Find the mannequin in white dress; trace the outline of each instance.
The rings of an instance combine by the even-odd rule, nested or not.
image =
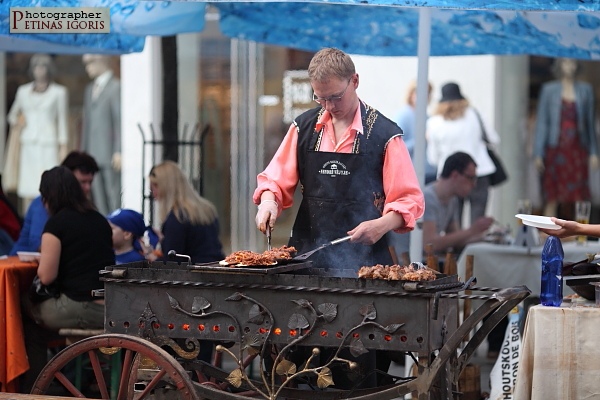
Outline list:
[[[7,117],[10,126],[24,122],[20,137],[19,174],[17,189],[17,194],[22,200],[22,210],[26,209],[31,200],[39,195],[39,184],[42,173],[55,166],[66,156],[68,135],[67,121],[68,117],[68,93],[66,87],[53,82],[54,66],[51,56],[43,54],[34,54],[30,60],[29,73],[34,80],[19,87]]]

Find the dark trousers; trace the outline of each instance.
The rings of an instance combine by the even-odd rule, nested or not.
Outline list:
[[[48,361],[48,345],[49,341],[60,338],[56,332],[45,329],[36,323],[23,313],[22,320],[27,355],[30,367],[20,378],[19,383],[20,389],[20,393],[30,393],[38,376]]]

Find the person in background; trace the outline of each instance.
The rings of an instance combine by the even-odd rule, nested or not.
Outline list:
[[[401,108],[398,113],[395,120],[397,124],[402,130],[404,134],[403,139],[411,157],[414,158],[414,151],[416,131],[416,113],[417,91],[417,85],[416,80],[412,80],[409,85],[408,89],[406,93],[405,103]],[[437,176],[437,166],[432,164],[425,160],[425,185],[435,180]],[[428,84],[428,99],[427,103],[429,104],[433,88],[430,82]]]
[[[416,131],[416,114],[417,92],[417,84],[416,80],[412,80],[409,85],[406,94],[405,103],[400,109],[395,119],[396,123],[402,130],[404,134],[403,139],[411,157],[414,161],[414,151]],[[400,234],[400,235],[392,231],[387,233],[388,242],[394,247],[395,251],[399,258],[399,263],[406,266],[410,261],[410,233]],[[437,173],[437,168],[425,160],[425,175],[424,182],[427,184],[435,180]],[[432,87],[431,83],[428,83],[428,93],[427,104],[431,97]]]
[[[426,135],[428,143],[427,152],[427,158],[431,164],[437,165],[439,173],[442,169],[446,159],[452,154],[459,151],[469,154],[477,164],[477,178],[476,185],[465,199],[469,199],[471,211],[470,220],[471,225],[481,217],[485,215],[487,204],[490,184],[489,175],[495,172],[496,168],[488,153],[486,144],[483,138],[484,129],[491,144],[496,145],[500,143],[500,138],[496,131],[481,118],[478,112],[461,93],[459,85],[452,82],[444,85],[441,90],[442,96],[434,115],[429,118],[426,125]],[[459,198],[458,223],[462,225],[463,198]]]
[[[289,243],[301,253],[308,251],[334,239],[350,235],[350,243],[343,243],[318,252],[310,258],[316,268],[357,269],[364,265],[391,264],[392,260],[385,235],[392,230],[402,234],[414,228],[416,219],[423,214],[423,196],[399,127],[372,107],[361,101],[357,94],[359,78],[351,57],[339,49],[325,48],[316,53],[309,65],[308,72],[313,91],[313,98],[318,106],[300,115],[294,120],[275,155],[264,171],[258,175],[253,200],[258,206],[256,225],[261,232],[266,233],[268,225],[272,230],[282,210],[292,207],[295,189],[300,182],[302,189],[302,200]]]
[[[424,192],[426,209],[423,218],[423,240],[424,248],[423,252],[425,256],[425,246],[431,243],[434,252],[442,259],[446,252],[451,248],[456,255],[469,243],[483,240],[485,233],[494,222],[493,218],[483,216],[474,221],[469,228],[461,229],[457,219],[456,210],[459,206],[459,198],[468,196],[471,191],[476,187],[477,177],[477,165],[474,160],[469,154],[462,152],[456,152],[447,158],[442,168],[440,178],[426,186]]]
[[[224,256],[219,236],[219,223],[216,208],[212,203],[198,194],[191,185],[183,172],[174,161],[165,161],[152,167],[149,175],[150,187],[153,198],[157,201],[159,218],[161,222],[161,232],[162,238],[160,245],[165,259],[170,251],[180,254],[190,256],[193,263],[203,263],[222,260]]]
[[[461,229],[457,219],[456,209],[459,205],[459,198],[465,198],[476,187],[477,177],[477,165],[474,160],[469,154],[462,152],[456,152],[447,158],[442,168],[440,178],[426,186],[424,190],[426,208],[423,218],[423,256],[425,260],[425,246],[430,243],[439,260],[443,260],[446,252],[450,250],[458,255],[467,244],[483,240],[486,232],[494,222],[494,218],[483,216],[478,218],[467,229]],[[505,317],[488,335],[488,358],[496,358],[500,349],[508,321]],[[442,271],[442,263],[437,267]]]
[[[37,274],[41,283],[46,286],[53,285],[59,293],[59,297],[53,297],[34,304],[27,295],[22,298],[23,320],[26,346],[30,369],[25,373],[21,382],[21,391],[28,393],[41,370],[47,363],[47,343],[60,328],[102,328],[104,324],[104,308],[103,301],[92,298],[92,291],[104,287],[99,278],[99,271],[116,262],[112,246],[112,234],[110,226],[105,217],[96,211],[92,203],[85,194],[80,184],[70,169],[64,166],[58,166],[44,172],[41,179],[40,190],[44,205],[47,209],[50,216],[46,224],[42,236],[41,253]]]
[[[18,239],[22,226],[22,221],[18,213],[15,208],[10,202],[3,191],[1,181],[0,183],[0,256],[8,255],[16,240]]]
[[[148,231],[150,235],[154,236],[152,229],[145,225],[142,214],[136,211],[129,209],[117,209],[110,214],[107,218],[112,229],[112,237],[113,247],[115,254],[116,263],[119,264],[145,260],[145,255],[151,252],[152,248],[147,246],[142,242],[145,232]]]
[[[563,238],[580,235],[585,236],[600,237],[600,224],[582,224],[575,221],[566,220],[553,217],[550,218],[553,222],[561,227],[560,229],[551,229],[537,228],[541,231],[549,235],[558,237],[559,238]]]
[[[48,213],[42,202],[42,196],[38,196],[32,202],[26,213],[24,222],[18,239],[10,251],[9,255],[16,255],[18,251],[38,252],[40,248],[42,233],[48,217]],[[61,164],[71,170],[78,181],[86,197],[90,196],[92,183],[95,175],[99,170],[95,159],[85,152],[71,151],[64,159]]]
[[[189,256],[192,263],[205,263],[224,260],[223,248],[219,238],[219,221],[215,206],[209,201],[198,194],[191,185],[180,167],[174,161],[164,161],[152,167],[149,176],[151,195],[158,204],[158,215],[162,225],[160,234],[162,238],[160,244],[163,255],[160,259],[164,261],[170,259],[169,253],[173,251],[177,254]],[[208,341],[201,341],[199,359],[210,363],[214,345]],[[156,257],[155,253],[151,253],[145,256],[149,261],[154,261]]]

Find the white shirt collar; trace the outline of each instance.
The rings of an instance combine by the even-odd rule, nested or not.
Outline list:
[[[104,88],[108,82],[113,76],[113,72],[111,70],[107,70],[96,78],[93,83],[100,89]]]

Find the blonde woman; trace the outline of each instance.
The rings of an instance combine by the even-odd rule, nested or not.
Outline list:
[[[477,166],[477,184],[468,197],[471,208],[470,223],[485,215],[490,184],[489,176],[497,170],[488,153],[486,144],[483,138],[484,130],[489,141],[494,145],[500,144],[500,137],[493,127],[480,118],[476,110],[462,94],[458,84],[452,82],[444,85],[441,89],[442,97],[437,107],[435,114],[427,120],[426,128],[427,146],[427,158],[430,163],[437,166],[438,174],[442,171],[446,159],[452,154],[458,152],[465,152],[473,158]],[[462,199],[459,208],[459,224],[462,219]]]
[[[165,257],[172,250],[179,254],[190,255],[192,263],[202,263],[222,260],[224,256],[219,238],[219,226],[217,212],[214,205],[195,191],[178,165],[171,161],[165,161],[151,168],[149,176],[151,192],[158,205],[162,236],[161,247]]]
[[[417,84],[416,80],[412,80],[409,84],[405,96],[405,104],[401,107],[396,116],[395,121],[402,130],[404,134],[403,139],[410,154],[412,159],[414,159],[414,152],[416,129],[416,114],[417,92]],[[437,166],[426,162],[425,165],[425,182],[426,184],[436,180],[437,170]],[[428,96],[427,103],[429,104],[433,87],[432,87],[431,83],[428,83]]]

